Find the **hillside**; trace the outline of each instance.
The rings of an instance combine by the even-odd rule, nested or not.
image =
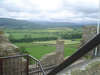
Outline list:
[[[38,21],[31,21],[23,20],[19,20],[8,18],[0,18],[0,27],[5,28],[14,28],[19,29],[28,28],[32,28],[36,29],[41,28],[49,28],[62,27],[80,27],[80,25],[76,24],[77,23],[63,22],[54,22],[42,21],[44,22]]]
[[[40,27],[40,25],[38,25],[32,22],[21,20],[12,19],[6,18],[0,18],[0,27],[7,28],[19,28],[17,29],[21,28],[19,29],[24,28],[31,28],[33,25],[35,29],[36,28],[38,27],[36,26]]]

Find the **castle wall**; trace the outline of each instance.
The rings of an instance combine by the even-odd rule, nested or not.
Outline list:
[[[81,47],[83,45],[90,40],[97,34],[96,31],[96,26],[87,26],[83,27],[83,33],[81,43]],[[94,50],[88,53],[89,56],[94,57],[95,53],[95,47]],[[100,56],[100,46],[98,46],[97,55],[95,56]]]
[[[8,59],[9,58],[1,60],[0,61],[2,61],[2,63],[3,75],[25,75],[25,61],[23,61],[23,58],[10,58]],[[9,42],[8,38],[5,36],[3,32],[0,32],[0,57],[4,57],[11,56],[19,55],[20,53],[19,48],[18,50],[18,46],[17,48],[16,46]]]

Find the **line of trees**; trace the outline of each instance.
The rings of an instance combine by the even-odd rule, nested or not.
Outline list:
[[[51,36],[45,37],[41,37],[35,38],[31,36],[33,35],[28,34],[30,35],[24,35],[24,37],[23,38],[15,39],[13,35],[11,33],[9,37],[10,41],[15,42],[29,42],[40,41],[44,41],[57,40],[59,37],[63,39],[77,39],[81,38],[82,34],[81,32],[73,32],[69,33],[59,34],[58,38],[57,36]]]
[[[13,38],[9,40],[12,42],[28,42],[41,41],[48,41],[53,40],[57,40],[57,37],[44,37],[42,38],[28,38],[16,39]]]
[[[61,37],[64,39],[77,39],[82,37],[82,33],[67,33],[69,34],[65,34]]]

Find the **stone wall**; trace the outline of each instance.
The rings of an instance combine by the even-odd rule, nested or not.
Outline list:
[[[87,42],[93,38],[96,34],[96,26],[87,26],[83,27],[83,33],[81,42],[81,46],[82,46]],[[94,57],[95,53],[95,50],[94,52],[95,48],[94,47],[94,50],[90,52],[85,56],[89,57],[87,56]],[[98,45],[98,49],[97,56],[100,56],[100,47]]]
[[[57,40],[56,43],[56,52],[59,52],[64,53],[64,41]],[[64,55],[64,54],[63,53],[63,55]]]
[[[85,26],[84,28],[83,26],[83,31],[82,40],[82,44],[86,44],[85,43],[96,35],[96,26]]]
[[[26,68],[27,64],[26,66],[26,61],[23,61],[23,57],[16,57],[18,58],[14,58],[4,59],[3,62],[3,75],[26,75],[26,71],[27,73]]]
[[[53,65],[57,65],[61,63],[64,59],[64,41],[57,40],[56,43],[56,48],[55,52],[54,52],[47,54],[41,58],[41,61],[42,65],[47,66]]]
[[[18,47],[11,43],[10,42],[6,36],[5,36],[3,32],[0,32],[0,57],[5,56],[11,56],[16,55],[20,53]]]
[[[24,74],[25,72],[25,65],[26,61],[21,57],[22,58],[15,58],[3,59],[3,75],[26,75]],[[0,32],[0,57],[11,56],[19,55],[20,53],[19,49],[18,48],[18,47],[11,43],[10,42],[3,32],[1,30]]]
[[[100,61],[97,61],[93,62],[91,64],[87,65],[85,69],[83,70],[79,69],[75,69],[71,71],[71,75],[100,75]]]
[[[26,63],[26,60],[22,57],[20,58],[11,58],[3,60],[3,75],[25,75],[26,69],[26,65],[25,67]],[[64,59],[64,41],[57,40],[56,43],[56,48],[55,52],[50,53],[42,57],[41,62],[43,66],[48,66],[57,65],[61,63]],[[20,53],[19,48],[10,42],[6,36],[5,36],[3,32],[0,32],[0,57],[11,56],[19,55]]]

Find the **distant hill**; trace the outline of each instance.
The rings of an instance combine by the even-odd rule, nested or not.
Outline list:
[[[7,28],[21,28],[19,29],[24,28],[32,28],[30,27],[35,28],[39,27],[38,28],[41,26],[32,22],[21,20],[12,19],[6,18],[0,18],[0,27]]]
[[[17,29],[21,28],[19,29],[28,28],[36,28],[34,29],[39,28],[49,28],[62,27],[78,27],[83,24],[79,24],[67,22],[53,22],[43,21],[45,22],[41,21],[43,22],[39,21],[31,21],[23,20],[19,20],[8,18],[0,18],[0,27],[7,28],[17,28],[15,29],[19,28]]]

